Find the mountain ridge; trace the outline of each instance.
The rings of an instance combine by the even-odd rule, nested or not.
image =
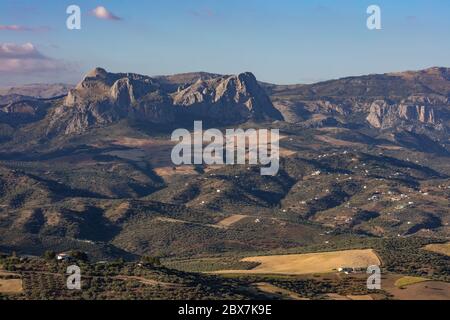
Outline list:
[[[258,82],[252,73],[247,72],[236,75],[221,75],[204,72],[197,72],[174,75],[150,77],[133,73],[111,73],[101,68],[96,68],[88,72],[80,82],[65,95],[44,101],[39,98],[19,97],[0,107],[0,123],[16,127],[45,119],[46,136],[81,134],[93,128],[108,126],[124,119],[136,120],[154,125],[182,126],[194,120],[203,120],[219,126],[244,123],[248,121],[274,121],[279,120],[307,127],[323,127],[331,124],[346,127],[364,127],[384,131],[403,131],[425,134],[435,140],[446,139],[450,126],[450,68],[434,67],[429,69],[350,77],[307,85],[280,86]]]
[[[222,123],[236,123],[243,122],[253,119],[268,119],[281,120],[281,116],[273,106],[270,100],[251,73],[244,73],[234,76],[221,76],[212,78],[200,79],[193,83],[178,87],[175,91],[171,90],[157,79],[141,75],[129,73],[112,74],[101,68],[96,68],[88,73],[84,78],[75,88],[69,91],[62,104],[55,109],[51,115],[50,130],[60,129],[62,121],[69,122],[64,130],[65,134],[81,133],[91,127],[98,125],[106,125],[127,117],[145,119],[152,123],[167,123],[175,121],[179,118],[198,118],[209,119]]]
[[[269,250],[284,250],[320,244],[330,249],[335,241],[358,237],[364,238],[425,236],[428,240],[448,236],[450,177],[448,121],[447,73],[441,70],[395,76],[370,76],[310,86],[267,88],[250,73],[236,75],[186,74],[165,79],[130,73],[116,74],[99,68],[91,71],[66,95],[47,100],[34,98],[0,106],[0,247],[21,253],[41,254],[46,250],[62,251],[72,248],[89,252],[101,260],[125,254],[173,257],[229,254],[265,253]],[[174,167],[171,157],[173,146],[170,136],[174,128],[191,128],[193,120],[215,121],[216,128],[232,127],[280,130],[280,171],[276,177],[261,177],[259,167],[250,165],[220,166],[199,165]],[[367,88],[372,94],[360,96]],[[234,224],[224,224],[230,218]],[[105,254],[105,245],[111,253]]]

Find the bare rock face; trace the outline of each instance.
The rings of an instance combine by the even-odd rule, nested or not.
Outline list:
[[[371,126],[379,129],[383,127],[383,124],[388,115],[392,109],[388,103],[384,101],[375,101],[370,107],[370,112],[368,116],[367,115],[367,120]]]
[[[100,68],[96,68],[88,73],[82,81],[78,84],[74,90],[70,90],[62,105],[56,109],[51,117],[51,128],[60,127],[66,125],[64,130],[65,134],[82,133],[91,127],[108,125],[126,117],[136,117],[143,120],[158,122],[167,122],[172,120],[170,112],[171,101],[166,95],[159,92],[159,84],[149,77],[133,74],[111,74]]]
[[[250,73],[243,73],[236,76],[228,76],[220,77],[208,80],[200,80],[188,87],[174,94],[173,99],[175,105],[180,107],[195,116],[205,116],[225,123],[240,122],[248,120],[281,120],[282,116],[273,106],[269,98],[263,89],[259,85],[254,75]]]
[[[224,124],[244,122],[251,119],[256,120],[281,120],[282,116],[273,106],[265,91],[260,87],[253,74],[245,73],[235,76],[220,76],[208,79],[202,78],[192,84],[186,84],[173,92],[157,79],[135,74],[112,74],[100,68],[96,68],[88,73],[75,89],[70,90],[62,105],[56,108],[51,115],[50,130],[64,131],[65,134],[82,133],[91,127],[108,125],[124,118],[134,118],[152,123],[173,123],[180,119],[213,120]]]
[[[265,89],[270,92],[273,103],[280,111],[288,122],[299,123],[308,121],[318,114],[334,118],[348,127],[358,127],[362,125],[369,125],[380,130],[389,129],[402,129],[434,135],[437,131],[442,132],[450,130],[450,68],[431,68],[424,70],[350,77],[311,84],[287,85],[276,85],[264,84]]]
[[[426,106],[410,105],[400,105],[399,108],[399,112],[400,118],[408,120],[417,121],[421,122],[422,123],[426,123],[435,124],[435,120],[434,109],[430,107]]]
[[[432,105],[422,105],[414,104],[413,101],[403,101],[398,104],[391,104],[384,100],[373,101],[370,107],[369,114],[366,119],[373,128],[384,129],[391,128],[403,122],[436,125],[437,123],[435,111]]]

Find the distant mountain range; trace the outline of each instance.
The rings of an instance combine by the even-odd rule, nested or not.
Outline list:
[[[5,104],[22,100],[29,98],[45,99],[52,98],[59,96],[66,95],[68,91],[73,87],[72,85],[62,84],[31,84],[22,86],[12,87],[0,88],[0,104]]]
[[[449,238],[450,148],[450,69],[434,68],[421,71],[345,78],[309,85],[282,86],[258,82],[253,74],[225,75],[198,73],[151,77],[127,73],[111,73],[97,67],[88,73],[77,86],[53,85],[26,86],[2,91],[0,109],[0,251],[40,254],[47,249],[62,251],[75,248],[88,252],[98,259],[123,257],[130,258],[143,254],[171,257],[229,253],[262,252],[329,243],[339,239],[422,236],[426,238]],[[173,145],[169,137],[174,128],[190,128],[195,120],[203,120],[207,126],[281,129],[280,170],[276,177],[261,177],[259,168],[251,166],[213,166],[203,165],[175,168],[169,156]]]
[[[281,115],[273,106],[270,100],[251,73],[246,73],[235,76],[201,76],[194,82],[187,82],[174,88],[173,84],[177,81],[175,77],[154,79],[149,77],[135,74],[116,74],[108,73],[103,69],[97,68],[87,74],[83,80],[72,91],[71,89],[61,105],[52,112],[50,130],[54,128],[61,129],[67,134],[83,132],[91,127],[113,123],[123,118],[133,118],[143,120],[147,120],[152,123],[169,123],[180,122],[180,119],[198,119],[211,120],[222,124],[235,123],[241,123],[249,120],[282,119]],[[185,81],[195,79],[187,77]]]
[[[450,69],[444,68],[432,68],[415,72],[407,72],[344,78],[311,85],[278,86],[268,85],[267,89],[275,105],[283,114],[286,121],[295,122],[310,119],[312,114],[321,114],[329,116],[341,116],[344,121],[349,121],[361,124],[368,124],[375,128],[382,129],[398,128],[419,129],[428,128],[444,131],[448,130],[450,115],[449,111],[450,99]]]
[[[340,123],[344,125],[366,125],[379,129],[404,128],[415,131],[426,131],[447,132],[450,126],[450,68],[432,68],[415,72],[405,72],[344,78],[310,85],[275,85],[258,82],[252,73],[245,73],[235,76],[228,76],[206,73],[196,73],[151,77],[134,74],[114,74],[97,67],[87,74],[75,88],[64,84],[48,85],[32,85],[14,88],[0,89],[0,120],[5,118],[7,123],[14,124],[14,117],[22,124],[25,118],[29,121],[41,120],[48,106],[46,99],[65,96],[49,114],[49,132],[62,130],[65,134],[80,133],[92,127],[108,125],[124,118],[136,118],[154,123],[171,123],[191,119],[202,119],[224,124],[240,123],[250,120],[282,120],[316,127],[326,123]]]

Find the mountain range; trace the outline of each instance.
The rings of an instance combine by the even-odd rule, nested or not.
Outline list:
[[[3,105],[1,115],[8,118],[8,123],[14,122],[14,117],[20,118],[36,114],[43,109],[42,100],[65,95],[60,107],[52,111],[50,129],[58,128],[66,133],[80,133],[93,126],[112,123],[125,117],[145,119],[153,123],[173,123],[187,118],[211,120],[220,124],[241,123],[250,120],[284,120],[291,123],[308,122],[312,125],[317,122],[333,119],[348,124],[367,125],[379,129],[390,129],[400,126],[409,130],[426,130],[447,132],[449,127],[450,68],[432,68],[416,72],[408,72],[345,78],[311,85],[295,85],[283,86],[259,83],[251,72],[233,76],[224,76],[206,73],[194,73],[170,76],[149,77],[135,74],[112,74],[99,67],[87,74],[81,82],[73,89],[65,85],[37,85],[0,90],[0,100]],[[328,119],[317,119],[316,115],[325,115]]]
[[[145,253],[169,258],[283,250],[357,238],[416,237],[440,239],[449,237],[450,157],[450,68],[432,68],[420,71],[351,77],[308,85],[277,85],[259,82],[250,72],[234,75],[196,73],[152,77],[128,73],[110,73],[99,67],[88,73],[76,86],[59,85],[36,85],[0,90],[0,251],[40,254],[49,249],[61,251],[76,247],[99,259],[123,257],[129,260]],[[170,161],[171,130],[182,127],[191,128],[194,120],[203,120],[207,127],[278,128],[282,135],[280,173],[274,177],[261,177],[255,166],[186,166],[175,168]]]

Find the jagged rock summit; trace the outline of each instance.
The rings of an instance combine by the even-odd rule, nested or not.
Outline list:
[[[51,116],[50,130],[64,131],[65,134],[81,133],[92,127],[110,124],[123,118],[135,118],[153,123],[173,123],[180,119],[211,120],[223,124],[240,123],[250,120],[281,120],[282,116],[273,106],[270,99],[258,83],[254,75],[248,72],[237,75],[227,76],[216,76],[209,78],[202,77],[192,84],[187,84],[179,86],[174,90],[167,86],[163,78],[153,78],[137,74],[127,73],[110,73],[100,67],[88,72],[78,85],[68,93],[61,106],[57,107]]]

